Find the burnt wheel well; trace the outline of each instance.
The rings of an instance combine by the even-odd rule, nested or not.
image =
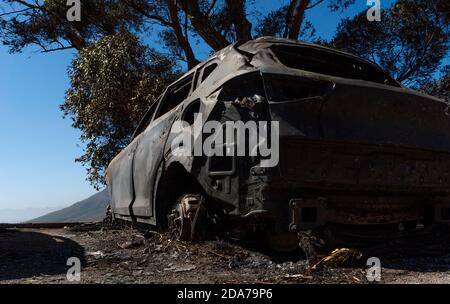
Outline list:
[[[164,172],[158,184],[155,206],[155,208],[157,219],[157,226],[163,229],[168,228],[167,217],[175,202],[184,194],[205,194],[203,189],[195,177],[191,174],[179,163],[171,163]]]

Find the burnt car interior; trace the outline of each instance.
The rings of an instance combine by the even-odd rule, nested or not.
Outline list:
[[[271,48],[281,63],[288,67],[301,70],[340,77],[354,79],[359,79],[399,87],[400,85],[388,75],[372,64],[339,54],[320,49],[308,47],[296,46],[276,45]]]
[[[316,80],[309,80],[301,77],[297,77],[282,75],[264,74],[264,81],[268,99],[275,102],[292,101],[309,98],[320,97],[329,93],[333,87],[335,83]]]
[[[174,108],[182,102],[187,98],[190,92],[192,84],[193,78],[192,74],[184,78],[173,87],[174,88],[169,89],[162,101],[160,103],[155,119],[162,116],[169,111]]]
[[[139,123],[132,136],[131,139],[132,140],[138,136],[138,135],[144,131],[144,130],[148,125],[152,119],[155,112],[162,97],[161,95],[155,102],[151,104],[151,105]]]

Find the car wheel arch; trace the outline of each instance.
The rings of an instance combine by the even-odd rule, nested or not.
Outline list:
[[[153,203],[156,225],[161,229],[167,228],[167,215],[178,198],[184,194],[193,193],[204,194],[206,193],[196,177],[186,169],[184,165],[177,161],[175,161],[168,164],[161,163],[158,169],[155,181],[154,204]]]

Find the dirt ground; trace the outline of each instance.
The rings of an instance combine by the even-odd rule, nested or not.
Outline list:
[[[81,263],[80,283],[252,283],[369,283],[366,276],[368,267],[364,259],[345,265],[332,265],[312,271],[309,263],[298,252],[287,255],[258,251],[247,246],[225,240],[214,240],[197,243],[187,243],[175,241],[167,234],[163,234],[95,225],[87,225],[70,228],[60,229],[0,229],[0,283],[6,284],[15,283],[71,283],[66,279],[66,274],[71,265],[67,266],[67,258],[78,257]],[[450,283],[450,236],[434,236],[435,240],[431,243],[420,241],[420,246],[411,247],[406,244],[390,244],[375,252],[382,262],[381,283]]]

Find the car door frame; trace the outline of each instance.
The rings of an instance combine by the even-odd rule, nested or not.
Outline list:
[[[113,208],[114,213],[117,218],[128,219],[132,219],[133,215],[130,205],[132,204],[135,198],[133,175],[132,175],[134,163],[134,154],[139,143],[139,136],[145,129],[144,125],[149,125],[152,120],[163,94],[161,94],[154,103],[152,103],[142,118],[135,130],[128,145],[118,154],[108,168],[108,173],[110,182],[108,182],[109,193],[112,200],[111,204]],[[117,185],[117,181],[120,190],[118,194],[113,193],[116,189]],[[122,197],[124,191],[126,198]]]
[[[192,71],[168,87],[163,93],[148,125],[138,136],[142,136],[137,147],[137,151],[133,157],[136,158],[137,153],[140,153],[137,162],[134,158],[132,172],[134,199],[130,205],[130,209],[133,213],[133,219],[137,221],[152,224],[156,224],[154,197],[155,184],[159,168],[164,161],[164,152],[169,133],[173,123],[180,115],[180,111],[184,108],[183,104],[191,97],[192,91],[192,83],[195,78],[195,71]],[[166,101],[177,87],[182,86],[182,83],[190,80],[191,84],[188,95],[174,107],[161,115],[159,114]],[[156,140],[160,140],[157,145],[150,145]],[[146,162],[147,167],[141,165],[145,158]],[[139,170],[143,170],[142,172],[138,172],[137,166],[139,166]],[[144,177],[144,181],[139,179]],[[157,127],[161,127],[158,131]],[[148,157],[144,158],[145,154]],[[164,122],[169,119],[167,123]]]

